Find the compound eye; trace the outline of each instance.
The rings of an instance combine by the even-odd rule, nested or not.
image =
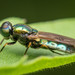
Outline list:
[[[58,47],[57,46],[57,43],[53,42],[50,42],[49,45],[54,48]]]
[[[2,28],[3,31],[7,33],[9,32],[9,26],[6,24],[4,24]]]
[[[4,29],[8,28],[8,25],[6,24],[4,25],[3,26]]]
[[[67,48],[66,45],[60,44],[57,46],[58,49],[66,51]]]
[[[10,22],[5,22],[1,25],[3,26],[1,27],[3,32],[8,33],[9,33],[10,29],[11,31],[12,26]]]

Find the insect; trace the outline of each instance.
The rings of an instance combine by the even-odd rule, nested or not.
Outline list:
[[[61,51],[69,53],[71,53],[75,52],[75,39],[74,39],[64,36],[52,33],[44,32],[39,31],[30,27],[31,26],[21,24],[17,24],[12,26],[12,24],[8,21],[6,22],[4,22],[0,28],[0,34],[4,37],[0,43],[0,46],[6,38],[6,40],[10,39],[14,41],[13,42],[5,43],[3,47],[1,48],[0,52],[2,52],[2,51],[5,47],[7,45],[12,45],[16,43],[17,41],[21,44],[27,47],[25,51],[24,56],[26,54],[29,48],[29,47],[36,48],[46,48],[50,50],[55,53],[59,54],[61,54],[54,51],[56,50]]]

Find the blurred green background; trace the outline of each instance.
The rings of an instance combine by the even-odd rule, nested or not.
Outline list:
[[[75,2],[72,0],[8,0],[2,1],[0,0],[0,12],[1,16],[0,14],[0,20],[3,19],[7,17],[15,16],[25,18],[28,20],[28,23],[34,22],[45,21],[58,19],[62,18],[75,17]]]
[[[0,20],[1,20],[8,17],[17,17],[26,18],[28,22],[27,23],[39,22],[44,21],[54,20],[58,19],[67,18],[75,17],[75,1],[73,0],[7,0],[3,1],[3,0],[2,1],[0,0]],[[67,75],[67,74],[70,75],[74,73],[75,73],[75,64],[71,65],[68,65],[63,67],[52,69],[48,69],[34,73],[28,74],[29,75],[47,75],[45,74],[50,75],[48,74],[55,75],[61,75],[59,74],[64,75],[62,74]]]

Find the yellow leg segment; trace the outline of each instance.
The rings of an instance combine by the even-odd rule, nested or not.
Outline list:
[[[29,42],[27,49],[26,49],[24,54],[25,56],[28,50],[31,45],[31,42]]]

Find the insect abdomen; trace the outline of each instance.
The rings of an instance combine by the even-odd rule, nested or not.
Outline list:
[[[50,48],[59,50],[63,51],[72,52],[72,48],[73,50],[74,48],[67,45],[66,44],[58,43],[55,42],[42,39],[41,38],[40,44],[45,45]]]

